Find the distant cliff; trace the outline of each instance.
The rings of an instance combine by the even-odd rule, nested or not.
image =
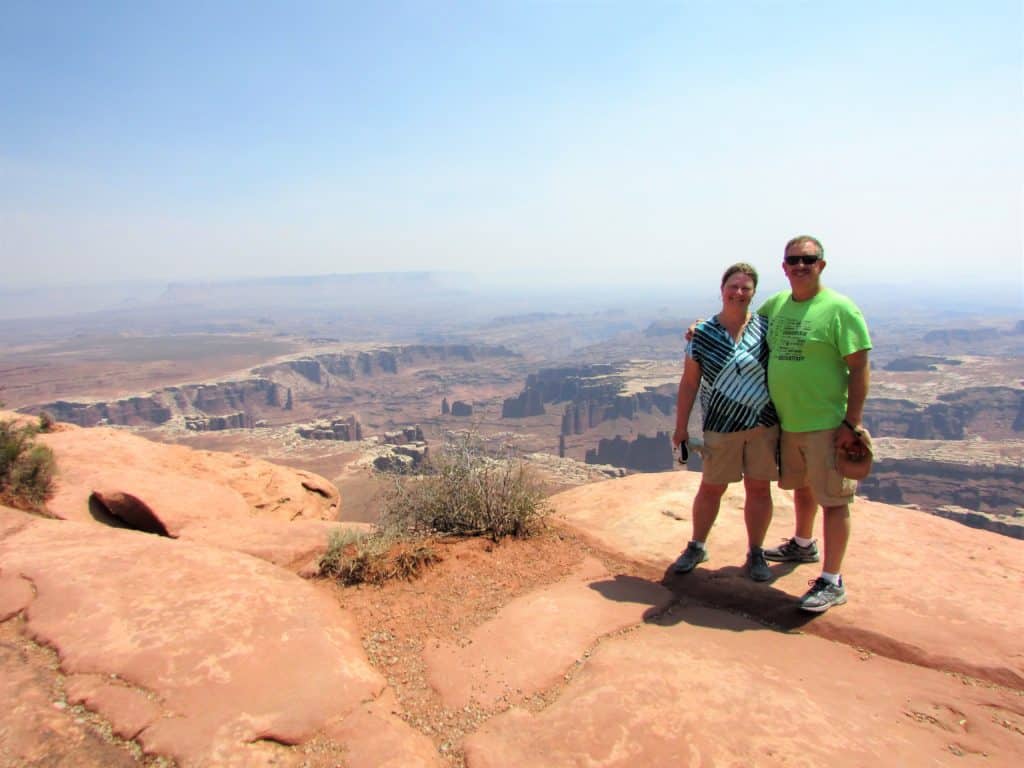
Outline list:
[[[578,434],[605,421],[619,418],[632,419],[640,412],[652,413],[655,409],[664,415],[671,415],[675,406],[675,392],[667,392],[658,387],[648,387],[642,392],[626,391],[627,378],[625,364],[597,364],[543,369],[528,376],[523,390],[518,396],[506,399],[503,406],[503,418],[520,418],[543,414],[545,404],[568,403],[569,421],[563,421],[562,434]]]
[[[937,343],[948,344],[957,342],[964,343],[985,341],[1000,334],[1000,329],[991,327],[971,329],[943,329],[930,331],[924,334],[923,341],[930,343]]]
[[[281,374],[296,373],[314,384],[323,384],[333,377],[346,380],[352,380],[384,374],[397,374],[401,368],[423,362],[451,360],[469,362],[490,358],[518,358],[518,354],[502,346],[468,345],[414,345],[382,348],[363,352],[349,353],[328,353],[296,359],[255,368],[254,373],[272,379]]]
[[[859,483],[858,494],[872,500],[893,504],[908,504],[967,524],[1024,539],[1024,464],[1014,441],[996,449],[981,441],[926,441],[884,438],[876,441],[876,458],[871,475]]]
[[[884,366],[884,370],[896,372],[917,371],[938,371],[940,365],[958,366],[962,364],[961,360],[930,355],[912,355],[892,360]]]
[[[287,389],[265,379],[250,379],[242,381],[168,387],[145,396],[139,396],[106,402],[80,402],[58,401],[23,409],[24,412],[37,413],[45,409],[57,420],[87,427],[103,424],[137,426],[161,425],[175,416],[229,416],[239,423],[251,423],[255,414],[261,413],[266,409],[281,408],[287,399]],[[197,425],[201,422],[192,420]]]
[[[1015,509],[1024,509],[1024,467],[1018,463],[995,463],[943,460],[930,457],[907,457],[903,458],[881,458],[874,463],[871,475],[859,483],[859,492],[869,498],[888,503],[914,503],[931,508],[946,505],[953,505],[976,511],[1012,513]]]
[[[278,362],[253,369],[254,378],[232,381],[164,388],[147,394],[109,401],[83,402],[56,401],[21,409],[29,414],[46,410],[59,420],[87,427],[102,424],[140,426],[162,425],[175,417],[231,416],[233,423],[250,425],[270,411],[291,409],[295,398],[301,394],[312,394],[359,379],[398,374],[403,367],[431,361],[454,360],[468,362],[494,357],[517,357],[516,353],[502,346],[468,345],[410,345],[350,353],[328,353]]]
[[[988,439],[1001,439],[1019,437],[1024,430],[1024,390],[1007,387],[973,387],[938,396],[938,402],[921,405],[906,399],[869,398],[865,407],[864,424],[873,434],[889,437],[903,437],[921,440],[933,439],[962,440],[974,435],[980,435]]]
[[[667,471],[674,468],[673,446],[668,432],[658,432],[654,438],[641,435],[630,441],[618,435],[612,439],[603,439],[599,441],[598,448],[587,450],[585,460],[587,464],[605,464],[645,472]]]

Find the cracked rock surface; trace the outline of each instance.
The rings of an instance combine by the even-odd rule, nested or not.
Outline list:
[[[746,546],[740,490],[730,488],[708,543],[711,559],[684,577],[668,570],[689,536],[690,508],[700,475],[684,472],[638,475],[585,485],[554,495],[552,523],[534,538],[496,543],[478,539],[435,542],[441,560],[414,581],[352,588],[298,576],[296,566],[310,551],[287,542],[296,526],[336,527],[312,512],[293,518],[278,494],[283,467],[264,477],[242,458],[176,449],[177,464],[160,464],[140,440],[105,439],[123,466],[90,462],[85,444],[57,451],[62,473],[59,520],[0,507],[0,756],[0,766],[256,766],[457,768],[650,765],[1015,766],[1024,763],[1024,543],[919,512],[858,500],[853,508],[853,535],[844,573],[851,601],[818,617],[800,613],[794,603],[819,565],[772,564],[773,581],[756,585],[742,572]],[[141,500],[169,535],[112,527],[88,512],[89,495],[98,488],[112,510]],[[775,489],[775,513],[769,543],[792,532],[792,497]]]

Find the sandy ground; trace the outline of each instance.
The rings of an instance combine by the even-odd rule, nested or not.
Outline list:
[[[624,565],[596,552],[571,532],[550,526],[539,537],[528,540],[507,539],[497,544],[481,539],[439,542],[443,560],[415,582],[392,582],[380,587],[369,586],[340,588],[324,583],[325,588],[334,589],[342,606],[353,613],[362,631],[363,645],[372,664],[386,677],[402,709],[402,718],[416,729],[429,735],[452,767],[465,765],[459,746],[463,738],[496,713],[509,708],[506,702],[489,711],[473,704],[449,709],[429,684],[423,654],[428,643],[458,640],[492,617],[511,600],[544,585],[555,583],[589,554],[598,554],[610,569],[620,570]],[[558,692],[551,690],[532,704],[538,709],[553,700]]]

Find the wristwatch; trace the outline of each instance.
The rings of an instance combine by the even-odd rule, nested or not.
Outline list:
[[[855,426],[851,423],[845,418],[844,418],[841,423],[851,430],[855,435],[860,436],[861,434],[861,429]]]

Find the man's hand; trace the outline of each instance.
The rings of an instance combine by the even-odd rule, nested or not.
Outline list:
[[[691,342],[693,338],[696,328],[698,324],[704,321],[704,318],[699,318],[690,324],[684,333],[684,338],[686,342]]]
[[[851,426],[845,419],[837,429],[835,436],[835,445],[852,456],[858,456],[864,453],[865,447],[860,437],[862,426],[858,425]]]
[[[686,442],[689,438],[688,431],[685,429],[681,429],[677,428],[674,432],[672,439],[674,448],[678,449],[681,444]]]

